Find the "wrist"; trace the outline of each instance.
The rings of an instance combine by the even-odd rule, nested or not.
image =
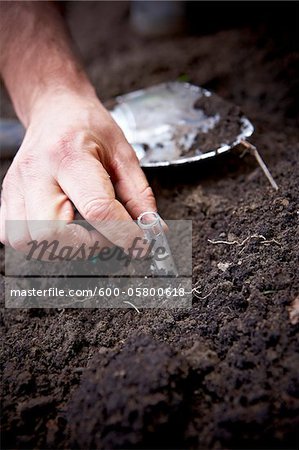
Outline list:
[[[95,90],[82,70],[69,69],[64,71],[59,71],[53,72],[46,77],[33,73],[32,78],[29,73],[28,78],[23,80],[22,89],[17,88],[11,92],[16,112],[26,129],[34,119],[38,115],[51,110],[56,105],[56,110],[59,110],[63,105],[67,105],[75,102],[75,100],[88,102],[99,103]]]
[[[72,114],[74,110],[75,106],[83,103],[88,104],[100,104],[99,100],[92,85],[86,80],[64,83],[61,79],[57,82],[54,82],[36,89],[32,94],[30,100],[26,105],[26,110],[24,120],[25,126],[29,126],[36,118],[42,116],[42,115],[49,116],[51,111],[61,112],[63,114]]]
[[[26,128],[31,121],[36,109],[38,109],[48,100],[63,94],[69,93],[73,95],[91,97],[96,95],[78,60],[69,35],[55,7],[48,2],[43,5],[39,2],[6,2],[1,21],[1,29],[3,41],[3,50],[0,61],[2,75],[18,116]],[[18,30],[17,35],[12,31]]]

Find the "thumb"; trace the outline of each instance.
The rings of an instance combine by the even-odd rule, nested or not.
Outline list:
[[[118,143],[113,153],[113,160],[111,160],[108,168],[117,196],[125,207],[133,219],[136,219],[142,212],[149,211],[157,211],[156,201],[152,190],[141,168],[137,157],[133,149],[124,138],[122,143]]]

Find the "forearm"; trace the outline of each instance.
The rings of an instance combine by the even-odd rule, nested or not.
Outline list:
[[[74,94],[95,97],[94,90],[87,78],[73,51],[70,38],[65,28],[63,21],[55,7],[51,4],[46,2],[2,2],[1,9],[0,36],[2,49],[0,63],[1,73],[13,102],[17,114],[25,126],[29,125],[32,116],[41,103],[54,93],[59,94],[70,92]]]

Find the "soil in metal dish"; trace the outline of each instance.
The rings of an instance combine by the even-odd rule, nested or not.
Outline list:
[[[169,172],[147,173],[157,197],[160,214],[168,219],[183,218],[193,219],[193,281],[195,288],[192,310],[143,310],[139,315],[132,307],[121,310],[2,310],[3,347],[2,442],[4,448],[23,449],[161,448],[216,449],[250,448],[293,449],[298,447],[299,390],[298,385],[298,325],[295,300],[299,293],[298,270],[298,124],[296,120],[296,68],[298,53],[292,32],[296,27],[291,21],[294,6],[257,6],[233,22],[230,7],[222,6],[221,22],[213,33],[145,41],[131,32],[128,26],[126,3],[94,2],[67,3],[72,33],[78,41],[91,77],[103,99],[185,75],[195,84],[201,85],[240,107],[257,128],[252,141],[262,153],[280,189],[274,193],[256,164],[249,156],[242,159],[233,154],[226,154],[211,162]],[[3,111],[9,113],[9,105],[2,100]],[[2,164],[2,176],[9,164],[8,160]],[[209,17],[205,9],[198,17]],[[231,242],[214,244],[207,240]],[[1,255],[3,272],[3,249]]]
[[[188,156],[192,156],[192,154],[196,154],[198,150],[203,153],[215,150],[225,144],[231,145],[234,142],[241,131],[241,124],[240,119],[242,115],[240,108],[222,99],[214,94],[210,96],[202,96],[197,99],[194,105],[194,109],[201,109],[207,117],[214,116],[218,114],[220,118],[219,122],[211,129],[206,133],[201,133],[197,135],[192,146],[192,149],[188,152]]]

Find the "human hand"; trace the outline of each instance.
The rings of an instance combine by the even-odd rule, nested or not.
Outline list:
[[[143,211],[156,211],[155,199],[132,148],[126,140],[122,132],[108,112],[94,95],[78,95],[72,92],[45,93],[35,104],[23,143],[12,163],[4,180],[1,201],[1,241],[20,251],[26,251],[27,243],[33,240],[51,240],[54,236],[64,245],[81,245],[83,242],[90,246],[96,241],[105,245],[109,242],[127,249],[134,238],[140,235],[139,229],[133,221]],[[95,226],[96,230],[90,231],[72,223],[74,216],[73,204],[86,221]],[[18,220],[18,226],[4,226],[7,220]],[[40,221],[49,221],[46,226]]]

